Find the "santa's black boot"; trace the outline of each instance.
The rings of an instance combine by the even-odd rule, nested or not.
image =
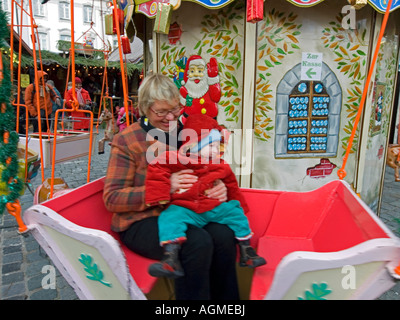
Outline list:
[[[183,269],[181,265],[179,260],[179,256],[180,244],[176,243],[170,243],[163,246],[164,251],[164,255],[161,261],[150,265],[148,270],[149,274],[155,277],[164,277],[175,278],[182,277],[184,274]]]
[[[240,266],[243,267],[248,267],[253,268],[264,265],[266,264],[266,260],[263,258],[257,255],[253,247],[250,246],[250,242],[249,240],[245,240],[243,241],[239,241],[240,257]]]

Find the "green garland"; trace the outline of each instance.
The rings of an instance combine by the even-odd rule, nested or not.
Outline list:
[[[18,172],[19,168],[17,154],[18,142],[19,138],[14,129],[16,121],[13,108],[10,102],[11,94],[11,82],[9,64],[9,57],[3,54],[2,58],[3,64],[2,69],[3,78],[0,82],[0,105],[2,109],[0,113],[0,163],[3,167],[1,174],[1,180],[7,184],[8,193],[0,195],[0,214],[3,213],[7,203],[15,203],[24,187],[23,181],[18,176]],[[7,27],[7,15],[4,11],[0,9],[0,50],[4,50],[7,46],[5,39],[9,36],[9,31]],[[4,138],[4,134],[8,132],[9,134],[8,142],[7,144]]]
[[[42,61],[43,65],[47,65],[58,64],[65,69],[68,68],[69,62],[69,58],[65,58],[61,57],[58,53],[42,50],[41,53]],[[76,55],[75,59],[75,63],[77,66],[90,67],[104,67],[105,64],[104,59],[98,59],[88,58],[81,56]],[[143,67],[143,62],[136,63],[126,63],[127,73],[127,77],[132,76],[135,70],[142,71]],[[32,57],[25,54],[21,54],[21,67],[34,67],[34,62]],[[120,61],[108,61],[108,68],[115,68],[120,71]],[[16,51],[14,56],[18,57],[18,53]]]

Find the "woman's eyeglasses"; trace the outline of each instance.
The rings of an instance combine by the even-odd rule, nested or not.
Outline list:
[[[150,110],[154,112],[158,117],[165,117],[170,113],[176,116],[176,114],[177,116],[182,109],[182,106],[179,105],[174,108],[170,110],[156,111],[150,107]]]

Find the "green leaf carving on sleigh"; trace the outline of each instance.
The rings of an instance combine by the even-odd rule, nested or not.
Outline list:
[[[308,290],[305,291],[305,297],[298,297],[298,300],[326,300],[323,296],[329,295],[332,291],[333,290],[329,289],[327,284],[325,283],[318,284],[313,282],[312,287],[312,293]]]
[[[102,271],[98,268],[97,264],[92,261],[92,257],[89,255],[85,254],[81,254],[79,261],[83,264],[85,268],[84,269],[88,274],[85,276],[89,279],[94,281],[98,281],[104,285],[108,287],[112,286],[110,283],[103,281],[104,275]]]

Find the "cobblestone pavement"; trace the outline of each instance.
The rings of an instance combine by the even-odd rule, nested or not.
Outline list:
[[[17,231],[18,227],[14,218],[6,212],[0,216],[0,264],[1,268],[0,287],[0,300],[74,300],[79,298],[58,271],[56,271],[56,287],[47,289],[42,287],[42,281],[52,263],[44,251],[39,246],[34,238],[30,235],[22,236]],[[385,224],[400,237],[400,226],[396,219],[400,219],[400,182],[394,182],[394,170],[388,167],[385,175],[380,217]],[[84,157],[57,165],[55,169],[55,177],[62,177],[72,189],[86,183],[88,157]],[[91,162],[91,181],[104,176],[106,171],[110,148],[106,142],[105,154],[97,155],[97,146]],[[400,300],[400,281],[393,288],[381,296],[379,300]],[[24,195],[20,199],[23,211],[32,205],[33,197],[29,190],[26,190]],[[40,174],[32,182],[34,191],[41,181]],[[51,168],[45,168],[45,178],[51,178]],[[103,137],[101,129],[98,137]]]

